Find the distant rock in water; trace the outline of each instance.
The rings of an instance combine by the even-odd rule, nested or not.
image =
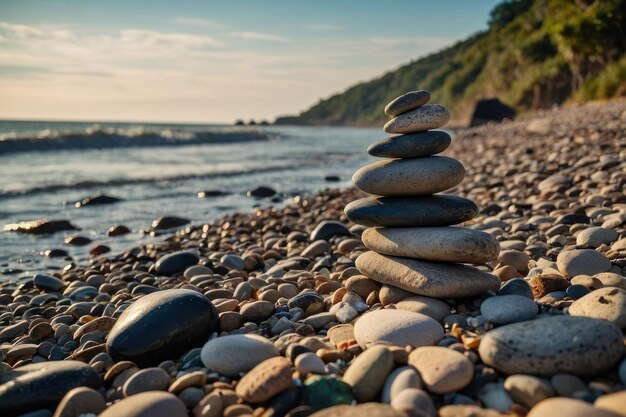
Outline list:
[[[78,235],[74,235],[76,236],[71,236],[65,239],[64,242],[66,245],[77,246],[84,246],[92,242],[92,240],[86,237]]]
[[[473,115],[471,120],[470,127],[482,125],[492,121],[497,122],[501,122],[506,119],[513,119],[516,113],[514,109],[501,102],[498,98],[491,99],[481,100],[476,103]]]
[[[263,198],[271,197],[275,195],[276,191],[273,189],[268,187],[262,186],[261,186],[247,192],[247,195],[252,197]]]
[[[30,234],[52,234],[60,231],[77,230],[81,230],[66,220],[56,220],[40,219],[38,220],[34,220],[4,225],[4,230],[7,231]]]
[[[328,182],[338,182],[340,181],[340,177],[336,175],[328,175],[323,179]]]
[[[113,204],[118,202],[123,201],[122,199],[102,194],[90,196],[83,199],[75,203],[75,207],[78,208],[86,206],[99,205]]]
[[[230,194],[230,193],[219,190],[204,190],[206,191],[201,191],[197,193],[198,198],[217,197],[222,196]]]
[[[185,218],[181,218],[173,216],[164,216],[157,219],[152,222],[152,228],[155,230],[165,230],[183,226],[191,222],[190,220]]]
[[[116,225],[118,226],[113,226],[108,229],[107,234],[108,237],[112,237],[121,236],[130,233],[131,231],[129,228],[123,225]]]

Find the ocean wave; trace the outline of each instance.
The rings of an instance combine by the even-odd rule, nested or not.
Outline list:
[[[98,125],[94,125],[81,131],[63,132],[48,129],[27,136],[12,134],[0,135],[0,155],[28,152],[46,152],[72,150],[87,150],[134,147],[154,147],[200,145],[260,141],[273,139],[280,137],[277,133],[260,130],[235,130],[227,129],[206,131],[166,129],[149,129],[142,126],[130,128],[109,127],[105,128]]]
[[[201,179],[206,179],[222,177],[233,177],[247,175],[251,175],[275,172],[303,167],[303,163],[291,163],[264,167],[239,170],[234,170],[215,172],[209,172],[177,175],[162,177],[114,178],[107,180],[87,180],[70,183],[64,183],[48,184],[25,189],[18,190],[0,191],[0,200],[46,193],[52,193],[66,190],[93,189],[95,188],[100,189],[107,187],[117,187],[131,185],[135,185],[165,183]],[[312,162],[310,165],[315,166]]]

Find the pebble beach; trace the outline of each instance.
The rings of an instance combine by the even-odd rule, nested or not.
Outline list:
[[[398,139],[379,141],[369,149],[370,156],[407,159],[373,163],[353,177],[358,188],[328,189],[314,195],[297,195],[284,207],[268,207],[230,215],[198,225],[178,224],[176,233],[120,253],[92,254],[90,261],[0,284],[0,416],[59,417],[226,417],[383,416],[387,417],[626,416],[626,364],[624,342],[626,320],[626,100],[557,108],[509,122],[456,131],[454,137],[425,130],[441,127],[449,118],[443,106],[430,105],[422,92],[391,104],[385,110],[393,119],[385,126],[390,133],[422,135],[426,144],[416,149]],[[423,182],[401,176],[421,169]],[[412,228],[425,228],[422,236]]]

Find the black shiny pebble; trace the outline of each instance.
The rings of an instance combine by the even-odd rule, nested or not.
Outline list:
[[[517,295],[527,297],[534,301],[534,297],[530,286],[527,281],[522,278],[514,278],[504,282],[497,294],[498,295]]]
[[[569,286],[566,290],[566,292],[567,296],[568,296],[574,300],[577,300],[590,293],[591,291],[590,289],[583,285],[577,284]]]
[[[165,360],[175,360],[192,348],[202,346],[212,333],[219,330],[218,312],[209,299],[199,292],[183,289],[169,289],[145,295],[136,301],[122,313],[108,335],[106,345],[108,352],[114,360],[129,360],[143,367],[154,366]]]

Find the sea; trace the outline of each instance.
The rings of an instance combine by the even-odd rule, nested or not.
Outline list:
[[[66,259],[50,258],[43,255],[46,250],[54,248],[65,249],[76,263],[87,264],[89,248],[97,244],[109,245],[112,254],[120,253],[142,242],[158,239],[145,233],[154,219],[169,215],[187,218],[194,224],[202,224],[232,212],[248,212],[257,207],[281,206],[290,202],[295,195],[315,193],[327,187],[350,187],[352,174],[360,167],[374,160],[365,152],[369,144],[386,136],[380,129],[339,127],[245,126],[179,124],[0,121],[0,280],[16,280],[40,271],[49,271],[62,268],[70,262]],[[43,218],[69,220],[82,230],[39,236],[27,235],[1,230],[8,224]],[[75,207],[76,202],[99,193],[123,199],[115,204]],[[248,196],[247,192],[259,186],[271,187],[279,193],[272,199],[260,199]],[[94,242],[85,246],[66,246],[63,239],[75,234],[87,237]],[[121,223],[133,231],[122,237],[105,237],[109,228]],[[198,192],[217,189],[225,195],[200,199]]]

